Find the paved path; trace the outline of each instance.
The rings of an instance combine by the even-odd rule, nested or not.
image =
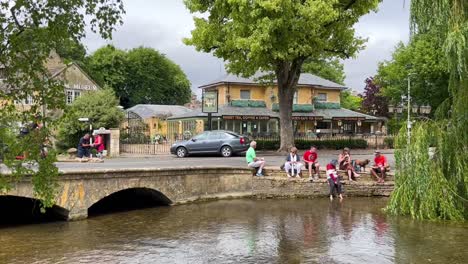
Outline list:
[[[137,168],[160,168],[208,166],[217,167],[217,166],[246,167],[245,158],[246,157],[238,156],[227,158],[216,156],[206,156],[179,158],[169,155],[162,155],[160,156],[129,156],[110,159],[106,159],[104,163],[90,163],[60,162],[56,165],[63,171],[73,171],[85,169],[114,169]],[[285,157],[282,155],[280,156],[272,152],[260,153],[256,156],[265,157],[268,166],[280,166],[284,161]],[[337,159],[338,151],[321,151],[319,154],[319,162],[323,165],[327,164],[332,159]],[[368,150],[366,151],[355,151],[351,154],[353,159],[368,159],[373,160],[373,152]],[[394,168],[394,158],[393,151],[386,151],[383,152],[392,168]]]

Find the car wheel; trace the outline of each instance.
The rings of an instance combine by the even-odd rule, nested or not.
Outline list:
[[[233,149],[229,146],[223,146],[221,149],[221,155],[224,157],[229,157],[233,155],[232,150]]]
[[[183,147],[180,147],[176,149],[176,155],[180,158],[186,157],[187,155],[187,149]]]

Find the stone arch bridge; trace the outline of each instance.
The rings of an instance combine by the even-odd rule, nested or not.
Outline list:
[[[78,220],[87,218],[89,208],[106,197],[121,191],[131,189],[139,189],[150,190],[156,198],[167,204],[178,204],[203,199],[230,197],[244,197],[252,195],[252,174],[250,169],[236,168],[211,168],[192,167],[188,168],[162,169],[157,168],[105,170],[87,170],[63,173],[59,179],[59,188],[55,204],[62,216],[69,220]],[[17,183],[7,192],[0,195],[34,198],[32,186],[30,178],[25,178]]]

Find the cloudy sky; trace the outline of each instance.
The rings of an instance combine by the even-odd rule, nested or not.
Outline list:
[[[124,0],[126,12],[123,25],[118,28],[111,41],[105,41],[90,33],[84,42],[87,47],[89,54],[108,42],[122,49],[129,49],[140,46],[152,47],[167,55],[170,59],[179,64],[188,77],[192,84],[192,88],[195,92],[197,87],[217,78],[224,73],[223,61],[208,54],[198,52],[192,47],[185,46],[182,42],[183,37],[189,37],[191,31],[194,27],[192,16],[186,9],[182,0]],[[378,12],[369,14],[361,18],[360,22],[355,26],[357,35],[368,38],[365,50],[361,51],[356,58],[344,61],[346,77],[345,84],[356,91],[363,91],[365,77],[375,74],[378,62],[390,58],[395,45],[400,41],[407,42],[409,33],[409,0],[384,0],[380,5]]]

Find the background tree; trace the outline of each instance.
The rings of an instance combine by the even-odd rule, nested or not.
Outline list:
[[[397,104],[401,102],[401,97],[407,94],[407,89],[408,85],[407,80],[411,73],[411,96],[414,103],[421,105],[429,104],[434,110],[449,97],[448,87],[449,83],[449,73],[443,50],[439,49],[442,44],[440,37],[435,34],[418,34],[412,38],[408,46],[401,43],[398,44],[391,60],[379,64],[378,72],[376,77],[376,81],[382,88],[381,94],[389,98],[393,104]]]
[[[119,102],[113,90],[109,88],[105,88],[100,90],[88,92],[79,97],[70,105],[66,109],[64,115],[61,119],[58,128],[58,147],[64,150],[72,147],[76,147],[79,140],[85,133],[90,132],[88,123],[78,122],[78,118],[86,117],[91,119],[93,127],[97,129],[101,127],[108,128],[118,128],[124,117],[123,111],[119,108]]]
[[[335,1],[321,0],[309,0],[301,1],[295,0],[233,1],[215,0],[211,1],[197,0],[184,0],[185,4],[192,13],[206,14],[206,16],[194,18],[196,28],[192,32],[192,37],[185,40],[186,44],[195,46],[197,50],[211,53],[227,61],[227,71],[244,76],[253,76],[258,70],[275,73],[278,91],[280,114],[281,142],[280,151],[286,151],[293,145],[292,108],[295,89],[301,73],[304,62],[311,58],[347,58],[352,56],[363,47],[364,40],[355,36],[353,26],[361,16],[377,8],[379,0],[364,1],[350,0],[339,0]]]
[[[360,111],[361,109],[363,98],[359,96],[354,95],[348,90],[343,90],[340,95],[341,107],[347,109],[349,109],[355,111]]]
[[[339,84],[344,85],[344,81],[346,76],[344,71],[344,67],[342,63],[337,58],[331,59],[316,59],[310,58],[306,61],[305,61],[301,71],[304,73],[310,73]]]
[[[123,5],[120,0],[109,1],[105,0],[63,1],[26,1],[1,1],[0,8],[0,64],[7,67],[5,71],[6,77],[0,90],[0,101],[4,101],[0,109],[0,116],[17,121],[32,121],[44,104],[50,109],[64,108],[64,86],[61,81],[47,78],[48,73],[43,64],[53,48],[70,39],[79,40],[84,37],[87,26],[85,18],[93,31],[99,32],[102,37],[109,38],[115,25],[122,22]],[[52,206],[58,171],[53,164],[55,157],[52,152],[45,160],[40,157],[39,147],[50,133],[47,125],[37,133],[32,133],[25,137],[8,137],[7,145],[18,153],[9,152],[4,158],[4,162],[12,171],[14,177],[0,177],[1,179],[17,180],[26,173],[31,174],[36,198],[41,199],[45,207]],[[17,154],[29,151],[27,162],[38,162],[38,170],[27,170],[14,158]],[[21,113],[16,110],[13,102],[27,99],[31,96],[34,103],[30,110]],[[3,181],[0,185],[0,191],[10,186],[11,181]],[[38,122],[43,122],[48,120],[46,116],[42,116]],[[11,128],[0,127],[5,130]]]
[[[449,96],[437,109],[436,120],[416,123],[408,140],[402,130],[396,140],[396,173],[395,189],[391,196],[387,211],[394,214],[408,215],[420,219],[439,219],[464,220],[468,219],[467,203],[468,199],[468,156],[465,152],[468,148],[468,81],[468,49],[467,45],[468,35],[468,0],[411,0],[411,23],[413,36],[423,34],[435,32],[443,43],[442,47],[450,76],[448,88]],[[430,156],[429,152],[435,153]]]
[[[373,77],[370,77],[365,80],[366,85],[364,89],[364,92],[362,96],[363,100],[361,109],[366,113],[378,116],[388,116],[388,99],[382,95],[381,90],[382,90],[381,86],[376,83]]]
[[[165,56],[152,48],[141,47],[130,50],[127,52],[109,45],[99,49],[90,56],[88,60],[88,67],[92,75],[100,85],[107,85],[113,88],[120,100],[121,105],[127,108],[137,104],[158,104],[181,105],[190,101],[191,91],[191,85],[186,76],[179,66],[174,63]]]

